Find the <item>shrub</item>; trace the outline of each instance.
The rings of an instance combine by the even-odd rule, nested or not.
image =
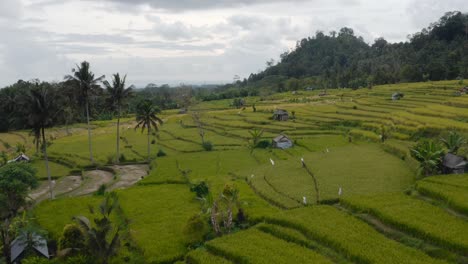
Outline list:
[[[204,238],[204,236],[208,233],[209,229],[209,228],[206,222],[200,215],[193,215],[188,221],[185,227],[184,228],[183,233],[186,239],[186,242],[191,245],[197,244],[203,242]]]
[[[202,181],[198,183],[192,185],[190,189],[193,192],[195,192],[197,197],[202,198],[207,196],[209,192],[209,188],[205,181]]]
[[[106,191],[106,187],[107,188],[105,184],[101,184],[103,185],[100,185],[98,189],[95,193],[95,195],[100,196],[104,195]]]
[[[161,149],[159,149],[157,153],[157,157],[161,157],[166,156],[168,155]]]
[[[59,240],[59,247],[61,250],[69,248],[75,248],[80,249],[84,247],[85,245],[85,237],[81,228],[76,224],[67,224],[64,228],[61,236]]]
[[[119,161],[123,162],[127,161],[126,156],[122,153],[121,155],[120,153]]]
[[[209,141],[207,141],[203,143],[202,146],[204,150],[208,151],[212,151],[213,149],[213,144]]]
[[[265,149],[271,146],[271,142],[268,140],[263,140],[259,141],[256,145],[255,148],[258,148]]]
[[[154,145],[156,142],[155,138],[154,140],[153,138],[151,141],[151,145],[152,143]]]

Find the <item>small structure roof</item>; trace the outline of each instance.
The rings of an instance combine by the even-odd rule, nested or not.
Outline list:
[[[286,110],[282,109],[276,109],[274,112],[275,115],[282,115],[286,114],[287,116],[288,112]]]
[[[22,233],[14,240],[13,241],[11,245],[11,258],[12,262],[15,262],[27,248],[28,244],[26,236],[28,236],[24,233]],[[35,233],[33,233],[32,235],[31,233],[32,239],[32,245],[33,249],[37,251],[40,254],[47,258],[49,258],[49,254],[47,244],[47,242],[45,238]]]
[[[451,153],[448,153],[444,156],[443,161],[443,165],[448,168],[453,169],[462,168],[466,166],[468,164],[466,160],[462,157]]]
[[[272,140],[275,142],[284,142],[291,141],[286,135],[282,134],[279,135]]]
[[[8,163],[14,162],[25,161],[30,161],[30,158],[23,153],[22,153],[15,158],[15,159],[8,161]]]

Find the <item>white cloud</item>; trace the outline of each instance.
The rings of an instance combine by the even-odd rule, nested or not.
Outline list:
[[[382,0],[377,2],[369,0],[297,0],[293,1],[279,0],[209,0],[205,1],[191,0],[113,0],[99,1],[77,0],[0,0],[0,33],[2,37],[0,44],[0,87],[21,79],[40,78],[46,80],[61,80],[78,61],[89,60],[96,73],[109,75],[115,72],[128,73],[129,81],[141,85],[150,82],[162,83],[231,81],[233,75],[238,74],[244,77],[263,68],[266,61],[272,58],[277,59],[282,52],[294,46],[296,41],[313,35],[319,30],[327,33],[345,26],[353,28],[356,35],[362,35],[368,43],[381,36],[392,42],[405,40],[407,35],[415,32],[435,21],[446,12],[454,10],[468,11],[464,0],[437,1],[433,0]]]

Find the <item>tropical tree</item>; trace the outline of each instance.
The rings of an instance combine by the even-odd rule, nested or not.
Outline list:
[[[38,187],[38,182],[36,176],[36,170],[26,163],[11,163],[0,168],[0,220],[2,221],[0,224],[0,233],[1,243],[3,246],[3,254],[7,261],[9,261],[10,255],[10,244],[12,240],[11,233],[11,220],[17,215],[19,210],[27,204],[26,199],[29,190]]]
[[[87,249],[100,263],[107,264],[112,256],[116,255],[118,249],[120,245],[120,232],[124,229],[123,225],[112,223],[111,214],[114,212],[122,217],[122,214],[117,195],[116,193],[110,193],[105,198],[98,208],[98,215],[93,219],[94,225],[91,222],[86,216],[76,216],[73,218],[78,225],[83,229],[86,237]],[[92,215],[97,215],[94,209],[91,205],[89,208]]]
[[[106,88],[108,94],[109,94],[111,102],[113,107],[117,112],[117,130],[116,153],[116,157],[115,161],[118,162],[120,158],[119,148],[120,136],[120,132],[119,128],[120,126],[121,108],[124,101],[126,99],[130,96],[132,92],[132,88],[125,88],[126,74],[121,80],[119,73],[113,75],[112,85],[107,81],[102,82]]]
[[[443,150],[440,145],[431,140],[426,140],[419,143],[412,149],[411,148],[411,153],[412,157],[416,159],[420,164],[420,168],[421,172],[423,172],[425,176],[429,176],[433,174],[438,172],[439,166],[441,162],[441,158],[443,154]]]
[[[66,75],[64,80],[75,82],[79,86],[81,99],[84,101],[86,113],[88,134],[88,143],[90,156],[90,160],[93,164],[94,162],[92,151],[91,134],[90,122],[89,113],[89,99],[91,91],[100,85],[98,84],[106,77],[103,75],[97,78],[95,76],[90,70],[90,65],[88,61],[83,61],[80,65],[76,65],[76,69],[72,69],[73,75]]]
[[[442,143],[443,143],[448,150],[448,152],[453,154],[457,154],[458,150],[464,145],[467,144],[467,140],[463,136],[456,132],[452,131],[453,132],[450,132],[447,138],[441,138]]]
[[[255,129],[251,130],[248,131],[252,138],[250,142],[250,146],[249,146],[251,150],[250,153],[252,154],[253,151],[257,145],[261,138],[264,132],[264,130],[262,129],[253,128]]]
[[[45,128],[53,124],[53,117],[58,111],[56,105],[55,97],[53,88],[45,83],[40,84],[36,84],[30,91],[26,97],[24,103],[27,110],[28,121],[31,126],[35,128],[34,131],[39,137],[42,136],[42,148],[48,180],[49,186],[50,199],[54,199],[51,176],[48,160],[47,149],[47,143],[45,133]]]
[[[147,145],[148,163],[150,160],[150,156],[151,152],[150,147],[150,142],[151,128],[158,132],[159,126],[163,124],[163,122],[156,114],[160,114],[160,109],[154,106],[150,100],[144,100],[139,102],[137,106],[137,110],[136,117],[137,124],[135,130],[141,127],[142,134],[146,128],[147,130]]]

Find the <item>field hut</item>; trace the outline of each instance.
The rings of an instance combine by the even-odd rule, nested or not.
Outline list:
[[[22,153],[19,155],[14,159],[8,161],[8,163],[19,162],[29,162],[30,160],[30,158],[23,153]]]
[[[468,163],[463,156],[459,156],[451,153],[447,153],[443,158],[443,164],[442,162],[443,168],[443,172],[446,174],[460,174],[467,173],[468,171]]]
[[[293,145],[293,141],[290,139],[285,135],[281,134],[273,139],[272,142],[272,146],[276,148],[284,149],[291,148]]]
[[[12,263],[21,263],[21,261],[27,254],[28,249],[33,250],[34,254],[38,256],[44,257],[48,259],[50,257],[48,249],[47,242],[45,238],[35,233],[29,234],[23,233],[14,240],[11,245],[11,259]],[[29,242],[28,237],[26,237],[30,235],[31,237]]]
[[[393,93],[392,96],[392,100],[399,100],[403,98],[404,96],[404,94],[399,92],[395,92],[397,93]]]
[[[273,119],[279,121],[287,121],[289,119],[289,115],[287,111],[282,109],[278,109],[274,111],[273,115]]]

